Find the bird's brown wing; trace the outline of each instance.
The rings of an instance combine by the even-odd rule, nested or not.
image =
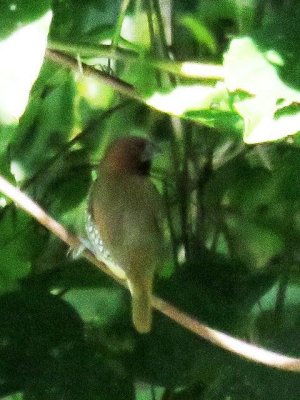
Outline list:
[[[97,183],[91,191],[90,214],[99,232],[100,237],[106,250],[108,251],[115,262],[123,266],[124,270],[128,270],[132,264],[136,264],[138,260],[143,264],[147,264],[155,269],[162,257],[165,249],[164,240],[162,229],[162,219],[163,214],[160,196],[152,183],[149,179],[138,177],[126,177],[126,179],[111,179],[101,184]],[[96,201],[92,201],[95,195]]]

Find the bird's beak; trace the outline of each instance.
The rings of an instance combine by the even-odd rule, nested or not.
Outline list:
[[[154,143],[150,141],[148,141],[141,155],[141,160],[142,162],[151,161],[154,157],[162,152],[159,146]]]

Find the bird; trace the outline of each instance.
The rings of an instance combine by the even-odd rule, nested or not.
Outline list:
[[[97,177],[91,186],[89,194],[86,231],[96,257],[107,262],[108,266],[122,279],[126,280],[132,299],[132,317],[133,325],[139,333],[150,333],[152,322],[152,310],[151,303],[154,275],[161,267],[166,251],[163,223],[165,213],[161,196],[150,178],[150,171],[153,159],[159,147],[147,138],[135,136],[126,136],[114,140],[108,147],[98,166]]]

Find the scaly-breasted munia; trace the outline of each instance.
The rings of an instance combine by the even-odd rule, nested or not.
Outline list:
[[[149,177],[152,158],[156,152],[156,146],[149,140],[133,136],[129,136],[114,141],[108,148],[99,165],[97,178],[92,185],[89,199],[87,233],[97,258],[111,260],[119,269],[127,281],[132,297],[132,314],[133,324],[140,333],[150,332],[152,319],[151,298],[154,274],[162,264],[165,247],[162,225],[163,209],[160,196]]]

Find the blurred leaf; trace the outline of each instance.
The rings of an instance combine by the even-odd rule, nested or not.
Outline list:
[[[84,220],[86,205],[86,200],[91,182],[91,169],[86,152],[81,150],[68,151],[70,152],[61,160],[57,162],[56,165],[52,165],[51,177],[45,189],[50,192],[48,200],[52,202],[53,209],[57,209],[62,215],[63,220],[69,224],[73,222],[67,212],[74,210],[74,220],[76,217],[76,208],[77,210],[77,221],[78,219],[78,213],[82,214]],[[76,191],[74,191],[74,187],[76,187]],[[50,167],[49,169],[49,176],[50,174]],[[84,204],[81,203],[85,200]]]
[[[3,396],[3,400],[24,400],[23,395],[22,397],[22,393],[16,393],[10,396],[4,397]]]
[[[241,132],[242,128],[242,121],[238,114],[231,109],[230,98],[226,90],[220,84],[215,87],[205,85],[194,85],[190,86],[179,86],[168,93],[156,93],[147,99],[147,104],[159,110],[175,116],[180,116],[195,121],[200,122],[210,127],[214,127],[229,132]]]
[[[300,11],[295,2],[289,7],[279,7],[278,12],[272,15],[262,28],[253,33],[253,38],[260,51],[272,65],[276,67],[279,76],[283,83],[289,87],[298,91],[300,87],[299,70],[300,66],[298,54],[300,49],[299,41],[300,37],[299,29]]]
[[[110,279],[104,274],[82,259],[74,260],[66,259],[62,260],[60,258],[60,263],[55,263],[55,268],[48,270],[43,270],[35,274],[31,274],[21,281],[25,288],[36,288],[42,290],[52,290],[64,288],[64,289],[85,288],[110,287],[111,285]],[[46,253],[46,261],[49,261],[50,256]],[[40,263],[36,262],[38,272]],[[38,261],[41,263],[41,257]]]
[[[239,115],[235,112],[210,109],[209,110],[205,110],[189,111],[185,113],[185,116],[195,121],[201,122],[207,126],[216,128],[229,133],[242,133],[243,123]]]
[[[62,2],[58,0],[54,0],[53,5],[54,17],[51,29],[51,38],[58,40],[67,40],[72,42],[76,40],[89,41],[93,38],[96,44],[102,32],[102,31],[115,26],[116,21],[119,9],[119,0],[112,3],[106,0],[88,0],[84,3],[67,0]]]
[[[228,398],[232,400],[271,400],[275,399],[288,400],[295,400],[299,398],[300,392],[299,378],[297,374],[288,373],[244,363],[240,367],[235,369],[226,367],[222,370],[217,380],[213,383],[208,391],[204,394],[203,399],[208,400],[216,400]]]
[[[293,90],[285,85],[281,80],[278,75],[276,67],[285,64],[281,56],[273,51],[272,56],[272,62],[270,59],[270,53],[262,53],[253,39],[249,37],[245,37],[232,40],[230,47],[224,58],[224,62],[226,85],[231,92],[240,89],[254,95],[265,95],[266,99],[283,99],[288,98],[297,101],[300,95],[297,91]],[[276,59],[276,65],[273,64]]]
[[[252,37],[246,37],[232,40],[229,50],[224,56],[225,80],[226,85],[230,91],[243,90],[255,96],[235,103],[235,107],[245,121],[245,127],[244,138],[247,143],[256,143],[275,140],[297,133],[300,129],[300,114],[298,109],[286,107],[300,102],[300,95],[297,77],[293,75],[286,76],[284,72],[291,69],[299,69],[298,62],[286,49],[297,45],[296,37],[298,37],[297,21],[299,21],[299,12],[292,16],[284,15],[280,16],[286,21],[285,29],[278,31],[278,20],[268,25],[268,29],[264,29]],[[274,37],[278,37],[279,41],[274,48]],[[289,112],[280,112],[284,108]],[[291,32],[296,32],[294,36]],[[282,18],[280,23],[282,27]]]
[[[74,289],[68,292],[64,297],[77,311],[78,313],[85,322],[92,323],[103,326],[108,326],[112,324],[114,320],[116,320],[122,311],[124,311],[124,289],[118,287],[110,288],[84,289]],[[130,314],[126,316],[130,319]]]
[[[282,238],[275,232],[241,218],[228,217],[226,221],[228,228],[228,234],[231,245],[233,246],[234,252],[240,260],[254,270],[259,270],[267,266],[270,261],[283,250],[284,246]]]
[[[193,265],[187,265],[177,272],[168,280],[160,280],[156,286],[158,291],[167,300],[189,314],[213,327],[232,333],[243,332],[247,331],[247,312],[273,282],[273,278],[261,275],[258,279],[254,279],[249,276],[243,266],[229,261],[224,258],[204,252],[198,255]],[[167,387],[178,387],[189,383],[199,375],[202,382],[209,382],[217,376],[223,365],[235,365],[238,358],[200,339],[161,314],[155,314],[152,333],[146,336],[139,336],[134,356],[133,369],[138,378],[159,385]],[[173,363],[172,369],[167,367]]]
[[[73,124],[73,112],[74,84],[73,80],[70,76],[63,84],[56,87],[49,91],[41,105],[38,118],[39,118],[39,134],[49,135],[51,133],[65,133],[71,131]],[[52,113],[49,113],[49,109],[51,109]]]
[[[49,27],[51,20],[52,13],[48,11],[45,15],[25,26],[20,28],[21,22],[16,18],[15,25],[19,29],[6,38],[0,41],[0,56],[1,60],[0,71],[0,122],[7,124],[14,122],[22,115],[27,104],[30,90],[38,74],[43,61]],[[8,12],[17,16],[20,12],[22,17],[22,5],[20,1],[9,4],[8,0],[3,2],[0,8],[5,7],[4,19]],[[31,12],[37,13],[30,5],[28,1],[24,1],[28,8],[29,14],[27,18],[31,19]],[[11,7],[16,7],[16,10],[10,10]],[[1,26],[3,28],[3,19]]]
[[[19,390],[24,390],[26,399],[61,399],[63,395],[65,399],[124,399],[133,399],[133,389],[128,375],[122,367],[122,361],[112,360],[110,364],[108,355],[93,344],[85,341],[82,321],[70,306],[62,300],[54,296],[34,290],[19,292],[14,292],[0,298],[1,311],[0,346],[1,359],[0,368],[1,382],[0,391],[2,395]]]
[[[150,39],[150,35],[148,23],[148,17],[146,12],[139,12],[132,15],[126,16],[123,23],[122,27],[121,34],[128,42],[133,42],[134,44],[139,46],[145,50],[149,49],[151,46]],[[154,30],[157,30],[157,22],[153,20]]]
[[[143,383],[136,385],[136,400],[148,400],[154,396],[155,399],[159,399],[163,398],[164,389],[159,387],[155,387],[154,385],[147,385]]]
[[[66,144],[69,140],[74,123],[74,106],[75,86],[73,77],[66,71],[56,74],[54,73],[58,70],[43,68],[42,74],[36,82],[34,93],[25,112],[20,120],[16,133],[12,148],[13,162],[17,165],[21,172],[21,180],[42,176],[43,179],[37,180],[43,185],[49,183],[53,178],[50,167],[52,166],[51,159],[56,160],[57,154],[61,152],[61,156],[56,164],[56,167],[63,157],[62,146]],[[49,73],[52,73],[52,80],[49,80]],[[59,172],[62,174],[63,170]]]
[[[2,395],[9,392],[19,390],[32,385],[39,381],[48,369],[48,373],[53,372],[62,362],[67,363],[69,356],[83,339],[82,323],[72,308],[56,297],[36,291],[13,292],[0,298],[1,310],[0,320],[1,356],[0,370],[1,380],[0,391]],[[61,375],[60,381],[56,382],[57,386],[61,385],[64,379]],[[71,370],[65,369],[65,375],[71,374]]]
[[[217,50],[217,46],[216,41],[212,33],[205,25],[200,19],[196,18],[192,15],[185,15],[180,19],[180,23],[184,25],[187,29],[189,29],[198,41],[200,43],[205,45],[209,49],[211,53],[215,54]]]
[[[257,341],[263,345],[270,347],[280,352],[287,352],[287,353],[298,357],[300,353],[299,341],[295,340],[295,336],[299,328],[300,321],[299,316],[300,305],[299,300],[299,285],[297,285],[287,282],[286,286],[284,289],[284,301],[279,311],[277,304],[279,293],[279,288],[278,284],[273,285],[268,292],[265,293],[260,300],[260,308],[257,304],[252,308],[253,324],[253,335]],[[288,266],[284,265],[282,273],[286,275]]]
[[[77,81],[77,88],[78,92],[92,107],[97,109],[101,108],[106,109],[111,105],[114,96],[113,90],[109,86],[104,84],[101,82],[95,80],[94,78],[86,76],[81,76]]]
[[[206,19],[211,21],[213,20],[217,20],[223,18],[228,18],[226,19],[234,18],[236,11],[236,3],[235,1],[227,0],[217,0],[212,3],[212,2],[208,0],[204,0],[200,3],[199,8],[199,10],[204,17]]]
[[[18,0],[14,1],[6,0],[2,0],[0,6],[1,21],[0,34],[0,39],[9,35],[13,32],[25,25],[29,24],[34,21],[40,18],[49,9],[50,5],[50,0],[44,0],[40,1],[36,4],[32,5],[34,4],[29,0]]]
[[[203,109],[207,109],[210,105],[213,97],[215,93],[215,88],[210,86],[198,85],[193,85],[191,86],[179,86],[174,89],[168,93],[156,93],[147,99],[147,104],[161,111],[169,113],[173,115],[180,116],[189,110],[198,108]]]
[[[41,250],[43,245],[43,237],[36,226],[31,219],[31,218],[22,212],[16,211],[12,206],[8,206],[1,211],[0,221],[1,232],[0,245],[1,249],[0,256],[0,267],[1,281],[0,292],[14,289],[19,286],[20,279],[28,275],[31,265],[31,263]]]

